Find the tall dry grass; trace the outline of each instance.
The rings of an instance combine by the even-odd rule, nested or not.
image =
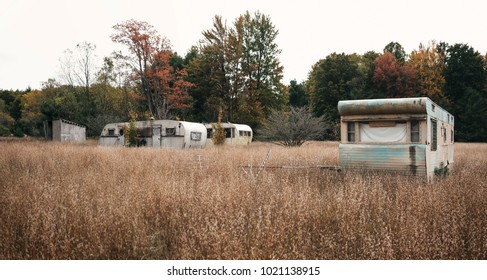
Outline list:
[[[272,151],[266,166],[309,166],[338,164],[337,143],[314,143],[291,149],[255,143],[248,147],[233,148],[229,147],[185,151],[173,150],[106,148],[33,141],[29,142],[0,142],[0,259],[487,259],[487,144],[456,144],[455,171],[445,179],[431,185],[418,179],[376,174],[339,173],[317,169],[265,169],[255,181],[240,167],[247,165],[258,166],[270,147]]]

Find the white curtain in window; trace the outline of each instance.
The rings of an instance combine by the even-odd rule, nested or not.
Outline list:
[[[391,142],[406,143],[407,127],[406,123],[396,123],[396,125],[392,127],[372,127],[368,124],[362,124],[362,122],[359,126],[360,134],[360,142]]]

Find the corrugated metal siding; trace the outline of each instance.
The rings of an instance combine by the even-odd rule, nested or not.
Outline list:
[[[372,145],[350,144],[340,144],[339,149],[340,165],[344,168],[352,168],[368,170],[381,170],[401,172],[416,175],[422,175],[426,176],[426,153],[427,145],[421,145],[410,144],[402,145]]]
[[[453,163],[453,154],[450,159],[450,154],[454,153],[453,152],[453,145],[447,146],[449,145],[444,145],[446,146],[438,146],[438,150],[436,152],[432,151],[430,153],[428,163],[428,171],[432,174],[434,174],[435,169],[438,168],[442,168]],[[451,166],[448,167],[451,168]]]

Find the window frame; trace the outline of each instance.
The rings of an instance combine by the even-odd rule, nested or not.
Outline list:
[[[190,140],[193,141],[201,141],[202,137],[202,132],[192,131],[190,133]]]
[[[347,122],[347,142],[350,143],[356,143],[357,139],[356,126],[356,122],[354,121],[350,121],[352,122]]]
[[[437,120],[435,119],[431,119],[431,128],[430,126],[431,132],[431,151],[437,151],[438,145],[438,129]]]
[[[172,136],[176,135],[176,127],[166,127],[165,130],[165,135],[168,136]]]
[[[411,120],[410,123],[410,143],[421,143],[421,124],[419,120]],[[413,135],[417,135],[417,141],[414,141],[413,139]],[[413,129],[415,125],[413,124],[417,124],[417,130],[413,130]]]

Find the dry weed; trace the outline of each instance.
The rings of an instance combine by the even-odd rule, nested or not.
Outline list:
[[[487,144],[456,144],[455,171],[447,178],[430,185],[419,179],[375,174],[340,173],[312,168],[278,169],[268,168],[254,181],[242,170],[242,166],[258,166],[269,149],[269,144],[255,143],[248,147],[226,147],[187,151],[146,149],[108,148],[31,141],[27,142],[0,142],[0,259],[487,259]],[[337,142],[316,142],[292,149],[274,146],[266,167],[338,165]]]

